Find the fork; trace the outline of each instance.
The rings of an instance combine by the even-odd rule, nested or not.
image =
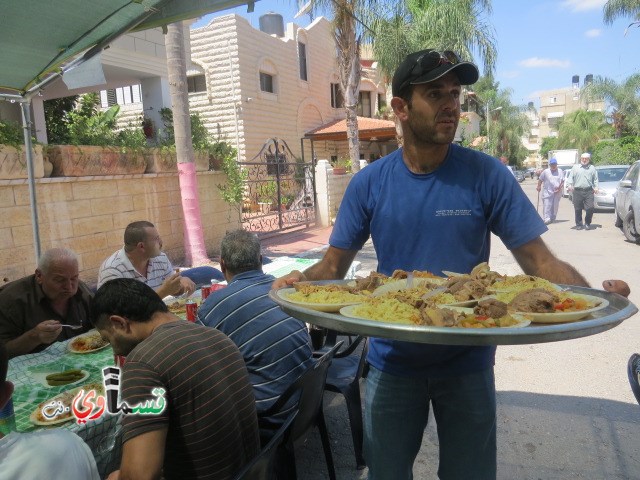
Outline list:
[[[59,326],[64,327],[66,327],[74,330],[83,328],[83,325],[74,325],[62,324]]]

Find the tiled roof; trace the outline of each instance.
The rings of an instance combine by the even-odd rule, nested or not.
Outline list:
[[[395,122],[391,121],[364,117],[358,117],[358,128],[360,140],[370,140],[375,137],[379,140],[396,138],[396,129]],[[342,119],[333,121],[315,129],[305,133],[305,137],[315,140],[347,140],[347,133],[346,120]]]

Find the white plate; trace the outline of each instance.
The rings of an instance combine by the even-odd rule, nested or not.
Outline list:
[[[33,379],[37,382],[48,388],[52,388],[65,387],[72,386],[80,383],[87,379],[90,375],[88,371],[82,369],[81,372],[84,375],[77,380],[73,382],[68,383],[64,385],[52,386],[47,383],[46,376],[55,373],[61,373],[61,369],[50,369],[52,370],[44,371],[30,372]]]
[[[368,320],[379,321],[366,317],[357,315],[353,310],[359,306],[357,305],[349,305],[351,306],[346,306],[340,309],[340,314],[346,317],[364,320]],[[518,314],[510,314],[514,318],[520,322],[509,327],[493,327],[486,330],[491,330],[494,328],[504,329],[502,328],[521,328],[526,327],[532,323],[526,316]],[[396,324],[396,323],[408,325],[413,325],[418,328],[422,327],[427,328],[434,328],[472,330],[461,327],[439,327],[423,325],[417,325],[407,322],[391,322],[384,320],[378,320],[381,322],[389,324]],[[473,308],[441,306],[441,308],[447,308],[468,314],[473,313]],[[473,329],[476,330],[484,330],[482,329]]]
[[[74,416],[71,411],[71,403],[80,390],[86,390],[94,389],[99,390],[99,394],[103,394],[104,388],[102,384],[98,382],[84,385],[61,393],[39,404],[31,413],[29,419],[34,425],[45,426],[55,425],[74,420]],[[57,416],[50,420],[43,421],[38,418],[38,414],[41,409],[48,404],[62,399],[63,396],[67,399],[63,401],[63,405],[67,410],[62,414]]]
[[[314,310],[324,312],[338,312],[343,307],[362,303],[362,301],[355,301],[331,304],[310,303],[289,299],[289,294],[296,292],[296,288],[283,288],[276,291],[277,296],[281,299],[287,302],[305,307]]]
[[[597,304],[595,307],[585,310],[565,312],[543,313],[521,312],[512,312],[512,314],[517,314],[524,315],[530,318],[533,323],[542,323],[549,324],[571,322],[580,320],[588,316],[593,313],[606,308],[609,304],[608,300],[599,297],[582,294],[575,294],[574,292],[573,296],[581,297],[585,298],[588,302]]]
[[[99,347],[89,350],[77,350],[74,345],[77,341],[85,338],[94,336],[100,334],[94,329],[86,333],[73,338],[69,342],[67,346],[69,352],[77,354],[86,354],[95,352],[103,349],[111,345],[107,342]]]

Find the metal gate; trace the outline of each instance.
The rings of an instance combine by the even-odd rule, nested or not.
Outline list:
[[[272,138],[265,143],[258,154],[249,161],[239,164],[247,173],[242,217],[243,229],[255,232],[260,236],[302,226],[310,226],[315,223],[315,162],[305,163],[294,155],[284,140]]]

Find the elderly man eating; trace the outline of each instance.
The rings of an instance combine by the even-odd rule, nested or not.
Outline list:
[[[88,317],[92,294],[86,284],[79,280],[78,259],[74,252],[65,248],[53,248],[45,252],[40,258],[34,274],[7,284],[0,291],[0,342],[5,343],[10,358],[20,355],[40,351],[53,342],[65,340],[85,331],[89,328]]]

